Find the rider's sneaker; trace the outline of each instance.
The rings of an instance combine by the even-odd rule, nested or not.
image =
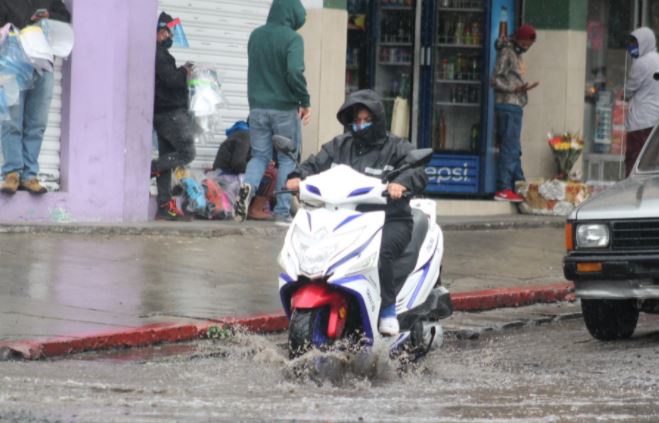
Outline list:
[[[380,315],[379,327],[378,328],[381,335],[386,336],[394,336],[398,334],[400,330],[399,323],[396,315],[395,304],[386,307],[381,310]]]
[[[234,206],[235,212],[235,220],[239,222],[244,222],[246,219],[249,211],[249,207],[252,197],[251,199],[252,188],[250,184],[242,184],[239,192],[238,197]]]

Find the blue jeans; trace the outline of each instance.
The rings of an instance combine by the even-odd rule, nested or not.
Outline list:
[[[296,146],[295,157],[299,155],[301,140],[301,128],[297,110],[283,111],[268,109],[251,109],[249,117],[251,152],[251,157],[247,165],[245,175],[245,183],[251,185],[253,193],[258,187],[269,163],[273,158],[273,152],[272,135],[278,135],[284,136],[294,141]],[[277,152],[278,172],[276,190],[280,191],[285,185],[288,176],[298,164],[285,154]],[[290,216],[291,194],[282,194],[277,196],[276,205],[273,212],[276,217],[286,218]]]
[[[53,91],[53,72],[44,72],[41,76],[35,74],[33,88],[21,92],[18,103],[9,109],[11,119],[2,123],[1,137],[3,154],[5,161],[2,167],[2,176],[14,172],[18,172],[22,181],[36,178],[39,170],[38,160],[44,135],[48,121],[48,117]]]
[[[521,158],[522,154],[520,141],[523,113],[523,109],[519,106],[507,104],[497,104],[495,109],[497,128],[497,134],[499,138],[500,148],[497,172],[496,190],[501,191],[506,189],[510,189],[514,191],[514,185],[516,181],[524,181],[525,177],[522,169]]]

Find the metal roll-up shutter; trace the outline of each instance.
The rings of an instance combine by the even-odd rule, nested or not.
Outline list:
[[[56,59],[55,66],[53,95],[48,118],[48,124],[45,133],[38,162],[40,168],[38,178],[50,191],[58,191],[60,186],[60,144],[61,132],[62,84],[62,59]],[[4,164],[4,158],[0,149],[0,162]]]
[[[197,144],[197,156],[191,167],[194,172],[211,166],[220,143],[226,138],[224,134],[225,129],[238,120],[246,120],[249,112],[247,93],[247,44],[251,31],[257,27],[265,24],[272,0],[193,0],[160,0],[160,9],[175,17],[180,18],[190,46],[186,49],[172,48],[171,51],[180,66],[187,61],[212,67],[218,70],[222,78],[224,94],[229,104],[228,108],[222,111],[222,121],[218,129]]]

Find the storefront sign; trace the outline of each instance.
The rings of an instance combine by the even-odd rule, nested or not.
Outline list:
[[[426,190],[429,193],[477,193],[479,190],[479,156],[435,155],[425,170],[428,177],[428,184]]]

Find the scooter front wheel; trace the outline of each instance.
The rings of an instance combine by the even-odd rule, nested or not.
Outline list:
[[[328,340],[326,333],[327,323],[327,307],[322,308],[304,309],[295,309],[292,314],[289,324],[289,340],[288,345],[290,358],[296,358],[308,351],[313,346],[320,347],[326,344]]]

